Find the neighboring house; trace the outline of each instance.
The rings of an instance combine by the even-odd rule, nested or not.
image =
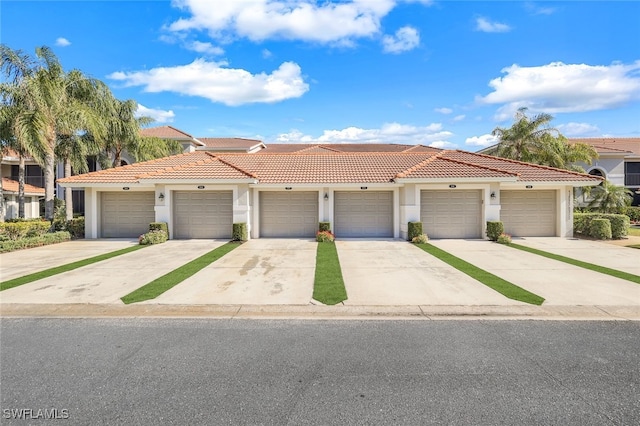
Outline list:
[[[633,205],[640,205],[640,138],[587,138],[579,139],[573,138],[568,140],[572,143],[584,143],[593,146],[599,154],[599,158],[595,160],[592,165],[580,164],[590,175],[600,176],[605,178],[615,185],[624,186],[633,191],[634,195]]]
[[[429,147],[391,144],[277,144],[266,146],[259,141],[199,138],[207,145],[183,154],[58,180],[61,185],[85,190],[86,238],[115,237],[135,237],[147,231],[149,222],[158,221],[169,223],[170,238],[231,238],[232,223],[246,222],[252,238],[271,237],[314,237],[320,221],[328,221],[337,237],[384,237],[407,238],[407,222],[422,221],[425,232],[432,238],[483,238],[488,220],[502,220],[508,233],[517,236],[572,236],[573,220],[573,187],[595,186],[602,180],[598,177],[458,150],[441,150]]]
[[[18,217],[18,191],[19,169],[19,158],[17,153],[10,150],[3,155],[0,165],[0,175],[3,180],[3,200],[5,207],[5,219],[12,219]],[[43,171],[39,165],[30,158],[25,158],[25,218],[36,218],[40,216],[40,199],[44,199],[44,176]]]

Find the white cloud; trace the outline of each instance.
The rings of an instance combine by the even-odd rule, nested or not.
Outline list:
[[[370,37],[380,32],[380,19],[387,15],[395,5],[395,0],[356,0],[349,2],[284,1],[270,0],[216,0],[214,8],[209,0],[174,0],[173,4],[188,12],[191,16],[174,21],[168,28],[171,31],[206,30],[211,37],[222,40],[236,37],[247,38],[254,41],[260,41],[273,38],[302,40],[323,43],[333,43],[350,44],[355,38]]]
[[[216,55],[216,56],[224,54],[224,49],[218,46],[214,46],[214,45],[208,42],[192,41],[194,42],[189,42],[185,44],[185,47],[190,50],[200,53],[203,53],[211,55]]]
[[[450,132],[442,129],[441,123],[435,123],[425,126],[416,126],[397,123],[385,123],[382,127],[373,129],[365,129],[357,127],[350,127],[339,130],[325,130],[321,136],[315,137],[305,134],[296,129],[294,129],[288,133],[279,134],[275,139],[276,142],[285,142],[324,143],[385,143],[418,144],[428,145],[436,142],[440,142],[454,135]]]
[[[594,66],[583,64],[566,64],[557,62],[535,67],[521,67],[515,64],[502,70],[505,75],[490,81],[489,85],[494,91],[485,96],[477,99],[480,103],[491,104],[504,104],[498,111],[496,118],[501,121],[512,117],[514,112],[520,107],[527,107],[533,112],[559,113],[591,111],[616,108],[640,98],[640,60],[628,65],[617,63],[607,66]]]
[[[466,115],[458,115],[454,117],[453,120],[455,122],[461,121],[465,119],[466,117]]]
[[[491,21],[486,18],[482,17],[478,17],[476,20],[476,30],[479,31],[491,33],[497,33],[508,32],[512,29],[509,25],[501,23]]]
[[[172,122],[175,116],[174,112],[171,110],[165,110],[148,108],[138,103],[138,107],[136,111],[136,117],[146,116],[154,119],[156,123],[168,123]]]
[[[446,141],[437,141],[430,143],[428,146],[441,149],[450,149],[457,148],[457,146],[453,143]]]
[[[454,111],[452,109],[444,107],[440,108],[435,108],[434,111],[435,111],[442,114],[450,114]]]
[[[125,87],[138,86],[144,86],[144,92],[173,92],[185,95],[202,97],[212,101],[234,106],[250,103],[271,103],[301,96],[309,90],[309,85],[303,80],[300,67],[294,62],[283,62],[279,68],[268,74],[264,73],[254,74],[242,69],[227,68],[225,62],[210,62],[203,59],[198,59],[190,64],[170,67],[161,67],[143,71],[125,72],[114,72],[107,78],[123,82]]]
[[[385,35],[382,40],[384,52],[389,53],[395,53],[395,54],[411,50],[417,47],[420,42],[420,37],[417,29],[410,26],[404,26],[396,31],[395,35]]]
[[[545,7],[539,6],[539,5],[532,2],[525,2],[524,6],[526,11],[533,15],[550,15],[556,12],[557,9],[553,7]]]
[[[487,134],[479,136],[474,136],[466,139],[464,144],[477,147],[485,147],[496,144],[498,143],[498,139],[494,136],[490,134]]]
[[[565,124],[561,124],[556,126],[561,133],[566,136],[576,136],[595,135],[599,133],[600,129],[596,126],[586,123],[581,123],[572,122]]]
[[[59,37],[58,39],[57,37],[55,44],[56,46],[65,47],[71,45],[71,42],[67,39],[63,37]]]
[[[266,59],[271,58],[273,55],[273,53],[269,50],[265,48],[266,49],[263,49],[261,53],[263,58]]]

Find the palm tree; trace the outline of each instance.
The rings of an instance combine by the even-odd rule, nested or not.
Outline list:
[[[522,107],[516,112],[514,124],[509,128],[496,127],[491,134],[499,138],[497,149],[497,155],[501,157],[528,162],[534,162],[536,153],[540,151],[542,142],[543,135],[560,134],[555,128],[548,127],[549,122],[554,119],[551,115],[543,113],[536,115],[531,119],[527,114],[527,107]]]
[[[47,47],[36,48],[37,63],[33,64],[28,60],[22,60],[21,52],[16,52],[4,45],[0,45],[0,54],[5,75],[13,77],[13,83],[20,92],[19,99],[22,104],[19,115],[15,118],[16,135],[29,135],[32,140],[38,142],[44,152],[43,160],[45,184],[45,217],[52,220],[54,211],[55,150],[59,134],[73,135],[83,131],[90,131],[95,135],[104,133],[103,124],[95,101],[91,99],[91,94],[103,90],[104,84],[98,80],[87,77],[79,71],[65,72],[54,53]]]
[[[599,186],[593,187],[590,191],[591,200],[588,207],[603,213],[616,213],[621,209],[630,205],[632,201],[633,197],[632,191],[622,186],[618,186],[613,184],[608,181],[603,181]]]
[[[598,153],[591,145],[580,143],[570,144],[566,138],[562,135],[554,136],[550,134],[544,134],[540,139],[540,146],[538,151],[533,154],[534,159],[534,163],[547,166],[584,173],[585,171],[578,163],[592,164],[593,159],[598,158]]]

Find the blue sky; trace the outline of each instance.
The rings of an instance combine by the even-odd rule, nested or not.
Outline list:
[[[510,126],[515,109],[526,105],[531,113],[546,112],[556,117],[552,124],[569,137],[640,137],[640,1],[566,1],[560,2],[376,0],[335,1],[279,0],[74,1],[8,1],[0,3],[0,40],[9,47],[31,53],[38,46],[51,46],[66,70],[76,68],[107,83],[118,98],[137,100],[143,113],[155,117],[158,125],[170,124],[197,137],[242,137],[262,139],[266,142],[386,142],[429,145],[475,151],[494,142],[489,133],[497,126]]]

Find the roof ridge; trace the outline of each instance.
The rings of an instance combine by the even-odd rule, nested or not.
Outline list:
[[[344,152],[337,149],[333,148],[329,146],[331,144],[319,144],[314,146],[320,147],[329,151],[336,152]],[[309,148],[305,148],[304,150],[298,151],[301,152],[305,150],[309,149],[310,149],[310,146]]]
[[[443,160],[460,164],[471,166],[477,168],[479,168],[493,171],[512,175],[517,176],[521,176],[521,174],[519,173],[488,166],[481,165],[475,164],[462,160],[455,159],[444,157],[442,157]]]
[[[492,156],[484,154],[470,152],[457,149],[458,150],[449,150],[444,152],[452,152],[452,151],[465,153],[482,157],[490,158],[508,162],[532,167],[541,169],[550,170],[558,172],[564,172],[568,174],[583,176],[592,176],[585,173],[576,172],[571,170],[563,169],[531,163],[500,157]]]
[[[170,171],[175,171],[191,167],[198,165],[205,164],[212,161],[212,159],[201,159],[192,162],[178,165],[169,166],[149,172],[134,176],[138,179],[159,175],[165,172]]]
[[[400,172],[396,174],[394,178],[403,178],[415,171],[426,166],[431,162],[440,157],[444,152],[443,151],[433,155],[426,159],[421,161],[413,166]]]
[[[232,163],[223,159],[219,156],[214,155],[210,153],[206,153],[216,159],[222,163],[228,166],[233,168],[238,171],[246,175],[255,179],[259,179],[256,175],[243,169]],[[250,154],[253,155],[255,154]]]
[[[599,145],[592,144],[594,145],[590,145],[594,148],[599,148],[608,150],[615,151],[623,153],[633,153],[633,151],[616,148],[611,147],[607,146]],[[576,142],[579,143],[581,142]]]

